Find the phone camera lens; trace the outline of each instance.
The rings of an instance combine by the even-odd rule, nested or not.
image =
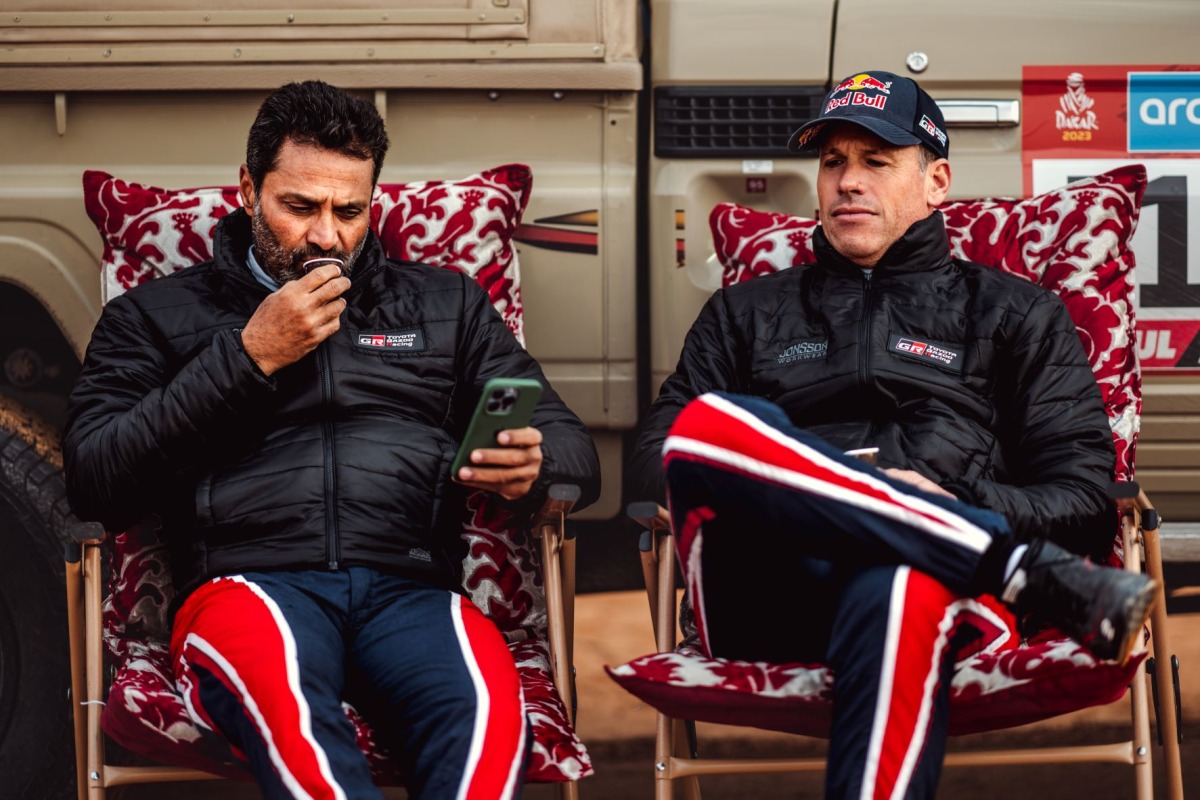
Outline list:
[[[495,413],[499,411],[501,407],[500,401],[490,397],[486,404],[486,409],[488,413]]]

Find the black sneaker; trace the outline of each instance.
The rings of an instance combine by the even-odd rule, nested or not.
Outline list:
[[[1086,647],[1099,659],[1124,664],[1142,631],[1155,597],[1157,583],[1144,575],[1099,565],[1067,551],[1047,540],[1037,540],[1030,544],[1005,586],[1001,599],[1011,606],[1020,619],[1030,615],[1053,624]]]

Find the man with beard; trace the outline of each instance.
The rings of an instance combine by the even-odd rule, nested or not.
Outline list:
[[[170,646],[176,681],[194,720],[245,753],[267,797],[379,797],[340,703],[347,694],[357,698],[376,730],[402,757],[412,798],[519,796],[529,736],[515,664],[498,629],[458,592],[464,486],[494,491],[517,515],[531,513],[554,480],[578,483],[587,504],[598,494],[598,461],[592,441],[472,279],[449,270],[387,260],[368,224],[371,198],[389,142],[375,107],[323,82],[284,85],[265,100],[250,131],[240,184],[244,206],[217,224],[213,260],[140,286],[107,303],[70,400],[64,455],[72,511],[117,531],[151,514],[160,516],[178,591]],[[494,377],[534,378],[546,387],[530,427],[504,431],[451,480],[450,464],[485,381]],[[403,348],[374,348],[365,334],[393,334]],[[332,260],[305,271],[314,258]]]

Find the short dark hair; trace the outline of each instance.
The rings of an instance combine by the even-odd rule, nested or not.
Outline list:
[[[354,158],[374,161],[373,183],[377,183],[389,143],[383,120],[374,105],[321,81],[291,82],[274,91],[262,104],[250,129],[247,143],[246,164],[256,191],[260,190],[265,175],[275,168],[279,151],[285,141],[317,146]]]
[[[921,172],[924,173],[930,164],[942,157],[936,153],[928,146],[923,143],[915,146],[919,147],[918,154],[918,165]]]

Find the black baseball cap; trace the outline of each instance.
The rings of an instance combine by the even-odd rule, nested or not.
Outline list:
[[[856,124],[870,131],[888,143],[899,146],[924,144],[940,157],[948,158],[949,144],[944,118],[936,102],[911,79],[883,71],[874,70],[854,74],[837,84],[825,97],[819,116],[794,132],[787,143],[791,152],[803,152],[817,148],[823,130],[829,122],[842,121]]]

